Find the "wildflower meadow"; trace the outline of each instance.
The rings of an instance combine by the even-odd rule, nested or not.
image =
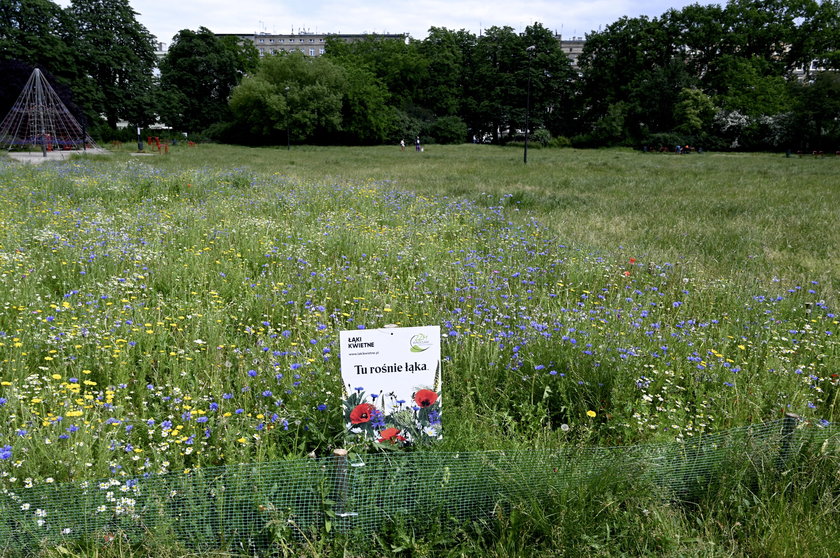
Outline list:
[[[379,161],[365,174],[345,151],[312,148],[302,153],[229,148],[221,165],[219,147],[200,146],[144,159],[120,153],[31,166],[0,160],[0,424],[0,492],[13,496],[35,525],[60,531],[49,510],[30,505],[26,492],[42,486],[86,482],[107,483],[115,493],[101,513],[132,509],[132,486],[160,475],[189,475],[204,468],[330,455],[337,447],[360,453],[543,449],[681,442],[795,414],[813,428],[827,428],[839,421],[840,349],[836,259],[811,257],[816,250],[836,254],[836,231],[800,251],[801,238],[790,238],[790,254],[778,253],[767,215],[750,216],[751,199],[739,198],[744,210],[730,216],[767,250],[754,258],[738,258],[746,235],[716,241],[721,251],[732,241],[732,262],[703,264],[708,249],[684,239],[704,210],[724,207],[731,183],[750,181],[738,195],[778,199],[792,221],[838,218],[838,160],[808,161],[816,176],[810,183],[795,159],[803,190],[779,191],[770,174],[785,158],[703,155],[720,181],[684,198],[681,209],[657,207],[656,192],[632,191],[645,177],[621,186],[622,166],[643,165],[652,180],[680,158],[610,150],[581,156],[595,178],[607,169],[620,181],[600,192],[580,191],[589,201],[563,207],[559,196],[572,196],[580,174],[540,168],[539,158],[575,156],[537,151],[529,172],[551,177],[530,187],[499,170],[482,188],[472,186],[477,176],[466,169],[447,186],[430,177],[429,189],[412,169],[426,153],[408,163]],[[399,431],[363,441],[345,439],[345,422],[367,422],[342,402],[356,387],[341,385],[339,332],[389,325],[441,327],[442,439],[398,450]],[[643,196],[666,224],[596,225],[590,220],[598,198]],[[703,539],[684,511],[657,509],[662,555],[688,555],[676,532]],[[499,527],[457,551],[505,555],[506,529],[531,529],[511,525],[536,509],[528,508],[518,516],[500,512]],[[707,536],[738,555],[789,548],[703,526]],[[451,173],[477,163],[466,146],[429,154],[428,165],[442,165]],[[820,509],[838,512],[837,469]],[[819,190],[825,204],[795,205],[808,187]],[[560,544],[568,532],[529,538],[534,546]],[[420,555],[458,546],[425,547],[417,540],[400,543]],[[815,532],[811,540],[821,556],[838,550]],[[658,226],[672,230],[672,242],[647,240]],[[775,273],[773,261],[796,258],[804,264]],[[752,179],[741,174],[746,163],[766,168]],[[725,213],[716,211],[724,235],[734,231]],[[396,541],[375,551],[399,554]]]

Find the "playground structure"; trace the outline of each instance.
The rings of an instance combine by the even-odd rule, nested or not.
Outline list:
[[[48,154],[90,150],[96,152],[102,151],[66,107],[40,70],[35,68],[15,103],[0,125],[0,146],[8,152],[22,152],[30,155],[39,153],[43,158],[47,158]]]

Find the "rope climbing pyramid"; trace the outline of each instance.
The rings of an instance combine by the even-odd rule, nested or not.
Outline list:
[[[48,155],[83,150],[102,151],[66,107],[40,70],[35,68],[15,103],[0,125],[0,147],[10,152],[15,151],[47,157]]]

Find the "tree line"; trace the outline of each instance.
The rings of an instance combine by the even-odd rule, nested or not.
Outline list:
[[[141,127],[159,121],[198,137],[256,145],[293,143],[376,144],[420,137],[423,142],[456,143],[468,141],[506,143],[528,139],[543,145],[607,146],[622,145],[659,147],[690,144],[708,149],[752,149],[833,150],[840,147],[840,0],[731,0],[724,5],[692,5],[654,17],[625,17],[588,36],[575,68],[554,33],[538,22],[517,33],[512,27],[491,27],[478,35],[433,26],[423,40],[371,36],[355,43],[328,37],[324,56],[309,57],[297,52],[260,57],[255,45],[236,37],[216,35],[206,28],[180,30],[160,61],[155,54],[155,38],[138,21],[127,0],[75,0],[65,9],[48,0],[4,0],[0,5],[0,69],[6,78],[0,86],[0,109],[6,114],[34,66],[43,69],[71,109],[102,136],[112,135],[119,120]]]

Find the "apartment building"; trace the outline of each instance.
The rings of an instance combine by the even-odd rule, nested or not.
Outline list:
[[[348,42],[358,41],[373,36],[380,38],[406,40],[407,34],[352,34],[330,33],[317,33],[301,31],[297,33],[281,34],[263,32],[248,34],[218,34],[218,36],[234,36],[243,41],[251,41],[258,50],[261,56],[298,51],[308,56],[316,57],[324,54],[326,39],[335,38]]]

